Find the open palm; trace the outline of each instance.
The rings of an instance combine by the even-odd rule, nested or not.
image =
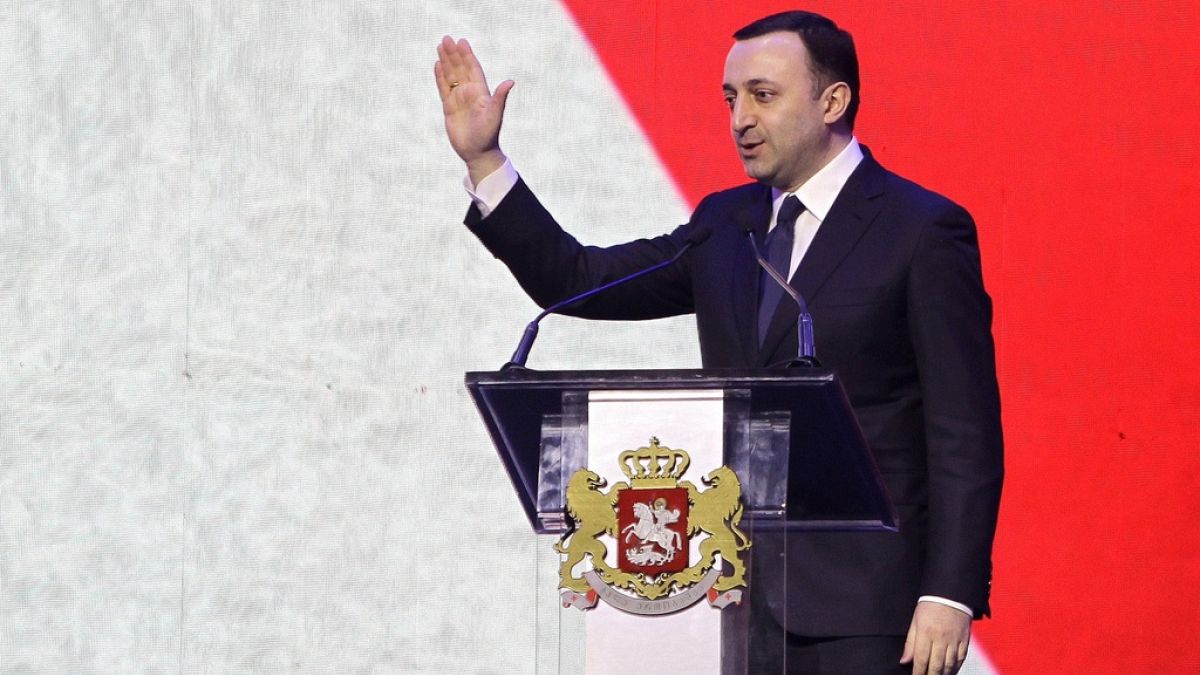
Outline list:
[[[454,150],[469,166],[473,179],[478,170],[484,170],[484,176],[504,162],[499,146],[499,136],[507,96],[514,83],[510,80],[503,81],[493,93],[489,90],[484,72],[466,39],[456,40],[446,35],[437,48],[439,57],[434,67],[439,94],[441,98],[447,135]]]

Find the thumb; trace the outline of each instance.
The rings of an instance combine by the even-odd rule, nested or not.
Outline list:
[[[502,114],[503,113],[509,93],[515,84],[513,80],[509,79],[502,82],[497,86],[493,95],[496,100]]]

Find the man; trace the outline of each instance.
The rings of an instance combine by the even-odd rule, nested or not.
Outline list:
[[[852,135],[859,95],[857,59],[851,37],[823,16],[787,11],[755,22],[738,31],[726,61],[723,86],[734,140],[747,174],[757,182],[710,195],[699,204],[689,222],[664,236],[602,249],[582,246],[558,227],[498,147],[500,125],[512,80],[491,91],[467,42],[443,38],[435,71],[451,145],[467,165],[472,202],[466,225],[508,266],[524,289],[543,306],[669,257],[701,227],[711,233],[676,265],[574,307],[570,313],[589,318],[640,319],[695,312],[705,367],[765,367],[796,355],[796,307],[772,297],[743,233],[748,226],[781,260],[793,285],[809,300],[821,362],[839,373],[901,519],[900,533],[809,533],[788,539],[788,606],[770,608],[777,623],[785,626],[789,672],[910,673],[956,673],[967,653],[971,620],[989,614],[990,559],[1003,471],[990,301],[983,288],[974,223],[964,209],[882,168]]]

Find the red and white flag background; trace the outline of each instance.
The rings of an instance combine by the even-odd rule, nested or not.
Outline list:
[[[745,181],[728,137],[719,79],[731,32],[754,18],[792,6],[781,2],[518,0],[500,3],[402,0],[60,2],[0,3],[0,469],[0,670],[7,672],[532,672],[551,657],[538,631],[559,622],[533,600],[555,584],[555,554],[532,536],[464,389],[461,372],[497,368],[537,309],[463,228],[462,168],[445,141],[432,74],[435,44],[446,33],[471,38],[493,83],[515,79],[502,143],[524,176],[574,234],[596,244],[669,231],[705,193]],[[809,2],[852,32],[860,50],[864,98],[857,133],[886,166],[960,202],[976,217],[995,314],[1008,469],[996,550],[993,619],[976,624],[973,672],[1030,673],[1200,672],[1200,312],[1200,233],[1194,213],[1200,193],[1200,7],[1183,2],[971,2]],[[687,318],[636,325],[550,319],[529,363],[538,369],[698,366],[693,325]]]

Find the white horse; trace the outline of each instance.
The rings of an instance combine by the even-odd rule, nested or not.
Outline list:
[[[667,524],[677,521],[679,517],[678,510],[667,511],[662,508],[660,517],[656,519],[654,511],[648,503],[634,503],[633,508],[636,521],[621,530],[625,534],[624,541],[628,543],[631,537],[636,537],[640,541],[644,543],[650,542],[659,545],[665,552],[665,561],[673,561],[674,553],[682,547],[681,534],[666,527]]]

